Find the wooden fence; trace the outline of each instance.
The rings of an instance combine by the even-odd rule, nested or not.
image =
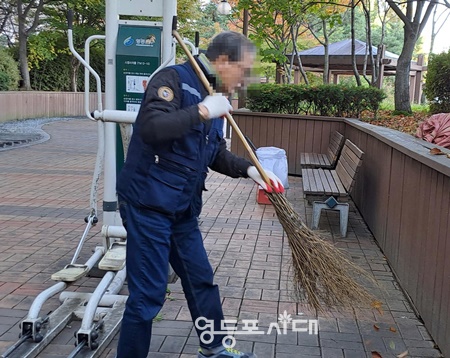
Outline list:
[[[17,91],[15,92],[0,92],[0,122],[33,118],[63,117],[70,116],[85,116],[84,103],[84,93],[60,92],[36,92],[32,91],[22,92]],[[97,97],[97,93],[90,93],[90,110],[96,109]]]
[[[364,151],[365,155],[352,195],[352,199],[375,237],[402,287],[410,297],[425,325],[445,356],[450,356],[450,159],[445,156],[432,156],[429,151],[434,145],[400,132],[367,124],[357,120],[241,112],[235,112],[233,116],[241,129],[257,147],[274,146],[286,149],[290,174],[300,175],[299,152],[325,152],[331,131],[337,129]],[[246,155],[243,146],[232,137],[231,150],[239,155]]]

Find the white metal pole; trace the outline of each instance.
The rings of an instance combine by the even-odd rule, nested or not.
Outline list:
[[[105,109],[116,110],[116,46],[118,30],[118,22],[119,18],[118,9],[118,0],[106,0],[106,25],[105,74]],[[105,123],[105,151],[104,174],[104,189],[103,212],[103,224],[114,225],[116,216],[115,204],[117,200],[115,187],[116,187],[116,123]]]
[[[173,17],[177,15],[177,0],[165,0],[163,7],[163,21],[162,44],[162,62],[164,62],[171,57],[172,50],[172,46],[175,46],[172,35],[172,27]],[[175,57],[169,62],[169,66],[175,64]]]

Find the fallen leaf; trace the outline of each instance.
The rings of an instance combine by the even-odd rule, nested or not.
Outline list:
[[[380,353],[376,351],[372,351],[371,354],[372,352],[372,358],[382,358],[381,354]]]
[[[397,358],[402,358],[407,357],[408,353],[408,350],[404,351],[404,352],[397,355]]]
[[[374,324],[373,326],[376,331],[378,331],[380,329],[378,325]]]
[[[372,305],[372,308],[376,309],[382,316],[383,312],[383,311],[381,307],[382,307],[382,302],[376,300],[374,301],[373,301],[371,305]]]
[[[450,153],[445,156],[448,158],[450,158]]]
[[[396,328],[392,327],[391,327],[388,329],[392,332],[397,332]]]
[[[445,153],[440,150],[441,149],[435,147],[435,148],[430,149],[430,154],[435,155],[445,155]]]
[[[396,346],[394,341],[390,341],[389,346],[392,350],[395,350]]]

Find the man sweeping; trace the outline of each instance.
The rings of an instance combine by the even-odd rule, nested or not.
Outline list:
[[[276,175],[267,170],[272,186],[267,185],[253,165],[246,160],[234,155],[226,149],[226,143],[223,137],[223,117],[233,110],[226,95],[210,95],[201,83],[191,64],[187,63],[166,68],[157,73],[148,84],[134,128],[128,151],[127,158],[118,180],[117,190],[121,217],[127,232],[127,275],[129,294],[123,318],[117,353],[118,358],[147,358],[152,332],[152,321],[163,306],[166,292],[169,263],[180,278],[193,322],[199,319],[213,323],[209,329],[212,340],[200,339],[199,358],[255,358],[255,354],[242,352],[228,348],[224,339],[226,332],[221,333],[221,324],[224,320],[218,286],[213,283],[213,272],[207,257],[198,223],[208,168],[231,177],[250,177],[267,191],[284,192],[283,185]],[[217,93],[230,95],[251,70],[255,60],[256,47],[245,36],[234,32],[225,32],[215,36],[205,54],[195,59]],[[206,331],[197,329],[198,336]]]

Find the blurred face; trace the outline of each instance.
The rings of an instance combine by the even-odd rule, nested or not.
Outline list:
[[[220,80],[220,85],[218,90],[227,93],[232,93],[236,88],[244,85],[245,79],[250,77],[251,71],[253,67],[255,59],[255,55],[249,52],[244,52],[241,60],[236,62],[230,61],[229,60],[227,55],[221,55],[214,61],[212,63]]]

